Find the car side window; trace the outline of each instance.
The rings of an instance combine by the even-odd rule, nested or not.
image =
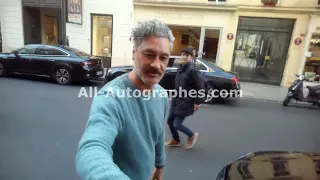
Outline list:
[[[18,52],[15,53],[20,54],[35,54],[35,52],[36,48],[32,47],[26,47],[22,48],[16,51]]]
[[[67,55],[67,54],[59,50],[53,48],[43,47],[39,47],[41,48],[37,48],[36,53],[38,55],[46,55],[50,56],[54,55],[57,56],[61,55],[62,56]]]
[[[176,68],[180,68],[179,67],[182,62],[182,59],[180,58],[176,58],[174,61],[173,65],[172,66],[172,67]]]
[[[169,61],[167,66],[168,68],[172,68],[173,65],[175,60],[174,58],[169,58]]]
[[[205,70],[206,72],[207,69],[208,68],[201,63],[202,62],[196,61],[196,68],[199,70]]]

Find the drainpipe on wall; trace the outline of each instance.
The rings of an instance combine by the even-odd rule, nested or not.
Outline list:
[[[67,41],[66,36],[66,0],[61,0],[61,25],[62,29],[61,40],[63,43],[65,45]]]

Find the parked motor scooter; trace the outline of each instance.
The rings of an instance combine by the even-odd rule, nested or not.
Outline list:
[[[310,82],[311,80],[307,78],[303,75],[299,75],[295,74],[295,75],[298,79],[295,80],[292,85],[288,88],[288,92],[287,95],[283,101],[283,106],[287,106],[292,100],[296,100],[297,101],[310,103],[313,105],[311,106],[316,106],[320,107],[320,85],[314,86],[307,86],[307,88],[309,91],[308,95],[306,96],[304,95],[303,88],[304,87],[303,84],[304,81],[308,81]],[[316,78],[320,76],[318,75],[317,75]]]

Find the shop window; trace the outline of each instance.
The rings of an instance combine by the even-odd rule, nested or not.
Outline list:
[[[93,15],[92,13],[91,18],[92,32],[92,55],[97,56],[107,57],[111,57],[112,55],[112,41],[113,21],[113,16],[111,15]]]
[[[319,78],[315,78],[316,75],[320,74],[320,34],[313,34],[310,41],[309,48],[309,55],[306,60],[304,71],[305,76],[308,78],[314,79],[314,81],[319,81]]]

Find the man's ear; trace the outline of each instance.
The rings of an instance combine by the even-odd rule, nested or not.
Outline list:
[[[132,51],[133,55],[132,53],[132,59],[135,60],[135,56],[136,50],[137,49],[133,48],[133,53]]]

